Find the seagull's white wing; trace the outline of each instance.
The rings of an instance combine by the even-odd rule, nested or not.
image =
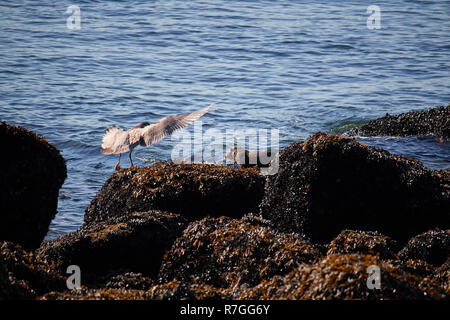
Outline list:
[[[174,115],[166,117],[142,129],[142,137],[139,143],[144,146],[148,146],[161,140],[166,137],[170,135],[175,131],[183,128],[191,124],[206,113],[207,113],[212,106],[212,103],[211,105],[203,109],[193,112],[180,115]]]
[[[122,129],[118,128],[114,125],[112,127],[108,128],[105,134],[102,139],[102,145],[101,152],[105,154],[114,154],[121,153],[129,151],[128,133]]]

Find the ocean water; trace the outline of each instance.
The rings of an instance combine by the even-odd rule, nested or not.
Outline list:
[[[118,158],[99,153],[102,135],[111,124],[127,129],[142,121],[153,122],[164,116],[193,111],[215,102],[214,108],[202,118],[203,131],[211,129],[224,134],[227,129],[279,129],[279,146],[283,147],[295,141],[302,140],[318,131],[338,132],[381,116],[448,104],[450,100],[450,1],[377,1],[380,11],[379,29],[369,28],[367,8],[371,3],[362,1],[54,1],[0,1],[0,120],[26,127],[42,135],[59,148],[67,161],[68,176],[60,192],[58,213],[50,227],[48,240],[77,229],[82,223],[85,208],[112,172]],[[441,143],[430,137],[388,138],[363,138],[364,143],[382,147],[391,152],[417,158],[432,168],[441,169],[450,168],[450,147],[448,142]],[[174,142],[169,138],[148,148],[137,148],[134,153],[135,164],[140,166],[171,158]],[[70,5],[79,6],[79,30],[66,21],[77,12],[67,10]],[[121,166],[129,166],[126,153]],[[195,130],[192,125],[185,134]]]

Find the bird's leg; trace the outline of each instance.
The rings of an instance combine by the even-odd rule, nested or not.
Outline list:
[[[121,155],[119,152],[119,157],[118,162],[115,167],[115,170],[118,171],[121,169],[120,164],[120,159]]]
[[[130,162],[131,164],[130,168],[134,168],[134,165],[132,159],[132,150],[130,150],[129,155]]]

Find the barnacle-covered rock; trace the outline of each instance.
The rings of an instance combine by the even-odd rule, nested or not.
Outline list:
[[[82,288],[69,291],[68,290],[60,292],[55,291],[47,293],[37,298],[39,300],[148,300],[148,295],[147,291],[141,290],[127,289],[121,288],[117,289],[109,288],[104,288],[90,289],[86,287],[82,287]]]
[[[399,247],[396,241],[387,236],[382,235],[377,232],[370,232],[347,230],[343,230],[329,245],[328,254],[334,254],[341,253],[339,254],[353,253],[377,255],[382,259],[394,259],[398,258],[396,253],[399,251]]]
[[[82,284],[97,285],[102,284],[113,276],[127,272],[139,272],[146,276],[153,277],[158,271],[164,254],[170,247],[173,241],[180,235],[186,224],[186,220],[178,215],[157,211],[139,212],[111,219],[80,228],[78,231],[64,235],[57,239],[46,242],[37,250],[38,257],[58,268],[62,272],[66,272],[68,265],[77,265],[81,268]]]
[[[448,172],[436,172],[425,167],[419,161],[388,153],[381,149],[364,145],[353,139],[322,133],[317,133],[304,142],[292,144],[281,151],[278,175],[268,176],[260,212],[263,217],[272,220],[280,229],[304,233],[310,236],[314,242],[327,243],[343,230],[347,229],[379,232],[403,243],[416,234],[437,227],[446,229],[450,227],[450,178]]]
[[[285,276],[275,276],[271,279],[264,281],[252,288],[248,288],[236,293],[235,299],[299,299],[330,300],[353,299],[377,300],[394,299],[418,299],[422,300],[433,299],[444,299],[446,295],[443,287],[437,279],[424,277],[405,271],[401,264],[380,260],[377,256],[354,254],[336,254],[327,256],[317,264],[303,264]],[[368,285],[369,275],[368,271],[370,266],[376,266],[380,268],[381,279],[379,289]]]
[[[66,164],[58,149],[33,132],[21,127],[0,122],[0,139],[3,151],[0,160],[0,208],[0,240],[7,240],[21,245],[24,249],[29,250],[37,248],[48,232],[48,228],[57,211],[58,192],[66,177]]]
[[[125,169],[115,174],[107,181],[86,210],[84,220],[85,224],[127,214],[131,212],[144,211],[155,209],[181,214],[188,220],[200,219],[208,215],[240,217],[249,212],[256,211],[263,194],[265,178],[259,175],[259,168],[243,169],[234,169],[224,165],[190,164],[176,164],[168,162],[161,162],[153,166],[134,169]]]
[[[0,300],[34,299],[38,295],[55,290],[63,290],[65,287],[65,278],[60,275],[55,269],[39,260],[33,253],[24,251],[20,246],[4,240],[0,245]]]
[[[229,288],[244,283],[254,285],[277,274],[281,275],[289,272],[296,267],[299,263],[316,261],[320,256],[320,251],[299,235],[292,233],[281,233],[273,229],[268,221],[252,216],[247,216],[239,221],[225,217],[215,218],[207,218],[190,224],[179,238],[174,243],[170,251],[165,255],[159,275],[159,282],[168,282],[174,279],[188,283],[207,284],[219,288]]]
[[[117,274],[111,277],[106,281],[105,288],[118,289],[144,290],[146,291],[150,289],[154,285],[154,281],[149,277],[145,276],[141,273],[127,272],[123,274]]]
[[[448,260],[450,256],[450,229],[446,230],[431,230],[416,236],[409,240],[405,247],[399,252],[399,257],[404,260],[411,259],[420,259],[436,266],[439,266]]]
[[[450,258],[448,258],[446,262],[441,265],[436,271],[435,276],[444,288],[446,294],[446,298],[449,299],[450,295]]]
[[[431,134],[443,140],[450,140],[450,103],[449,105],[436,107],[421,111],[415,111],[404,113],[397,115],[391,115],[387,114],[383,117],[372,121],[358,128],[353,129],[347,132],[346,135],[371,136],[400,136],[423,135],[427,135]]]
[[[192,300],[231,299],[230,293],[223,289],[202,283],[191,283],[181,282],[177,280],[173,280],[162,284],[158,284],[151,288],[148,292],[149,299],[156,300]]]

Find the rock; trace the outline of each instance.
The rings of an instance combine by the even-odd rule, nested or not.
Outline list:
[[[172,280],[172,281],[154,286],[148,291],[149,299],[154,300],[200,300],[224,299],[231,300],[231,295],[224,290],[211,286],[211,285],[181,282],[176,280]]]
[[[393,116],[388,114],[384,117],[372,121],[358,128],[353,129],[345,133],[345,135],[354,136],[400,136],[423,135],[434,135],[439,138],[445,140],[449,140],[450,136],[450,104],[446,106],[441,106],[422,111],[413,111]]]
[[[20,244],[23,248],[30,250],[38,247],[46,235],[50,223],[57,211],[58,192],[66,177],[66,168],[65,161],[60,154],[59,150],[49,143],[43,138],[24,128],[0,122],[0,137],[4,154],[0,159],[0,204],[0,240],[5,240]]]
[[[147,292],[142,290],[120,289],[103,288],[97,289],[80,288],[75,290],[70,291],[58,292],[53,292],[47,293],[37,298],[39,300],[148,300],[148,296]]]
[[[208,215],[240,217],[246,213],[256,210],[263,194],[265,179],[259,173],[257,168],[247,169],[232,169],[227,166],[221,165],[191,164],[178,164],[162,162],[150,167],[134,169],[126,169],[114,174],[104,185],[88,207],[85,214],[84,223],[87,224],[127,214],[131,212],[146,211],[154,209],[180,214],[189,220],[200,219]]]
[[[343,230],[347,229],[379,232],[396,240],[403,244],[414,235],[436,227],[450,228],[450,189],[449,185],[450,175],[446,172],[435,172],[426,168],[419,161],[391,154],[381,149],[364,145],[353,139],[322,133],[317,133],[304,142],[291,144],[280,152],[280,167],[277,175],[267,177],[264,197],[261,203],[260,214],[265,218],[271,220],[282,230],[303,233],[311,237],[313,242],[327,243]]]
[[[124,288],[99,288],[95,289],[84,287],[76,290],[59,292],[49,292],[37,298],[40,300],[192,300],[231,299],[231,295],[225,291],[208,285],[188,284],[174,280],[170,282],[153,286],[148,290],[143,290]]]
[[[303,264],[285,276],[276,276],[252,288],[248,288],[236,293],[235,299],[301,299],[328,300],[361,299],[367,300],[406,299],[442,299],[446,297],[444,289],[436,279],[421,277],[403,270],[401,265],[395,265],[388,261],[383,261],[374,256],[354,254],[337,254],[327,256],[321,261],[315,264]],[[367,285],[368,275],[368,267],[373,265],[380,267],[381,276],[380,289],[369,289]]]
[[[246,150],[241,147],[235,146],[228,150],[228,151],[225,155],[225,159],[233,160],[236,164],[240,166],[240,167],[249,168],[256,165],[261,168],[269,167],[271,163],[275,158],[277,151],[273,152],[270,149],[262,151],[253,151],[253,152]]]
[[[280,275],[288,273],[300,263],[316,261],[321,255],[318,249],[297,234],[281,233],[273,229],[268,221],[252,216],[247,216],[239,220],[224,217],[216,218],[208,218],[192,223],[184,230],[183,235],[175,241],[170,251],[166,253],[159,274],[159,282],[168,282],[175,280],[190,283],[211,285],[217,288],[230,288],[243,283],[254,285],[265,279],[269,279],[274,275]]]
[[[142,290],[148,291],[154,284],[152,279],[143,275],[140,273],[129,272],[124,274],[115,275],[109,279],[105,286],[105,288],[113,289]]]
[[[78,265],[81,270],[81,283],[95,287],[103,286],[110,280],[112,276],[129,272],[139,272],[146,276],[151,277],[157,274],[164,254],[170,247],[174,240],[180,235],[186,224],[186,220],[178,215],[157,211],[141,212],[114,218],[82,228],[75,232],[64,235],[57,239],[44,243],[37,251],[38,257],[65,273],[69,265]]]
[[[0,245],[0,300],[12,300],[33,299],[38,295],[55,290],[64,290],[66,286],[65,278],[61,276],[50,266],[37,259],[34,254],[23,250],[20,246],[4,240]]]
[[[399,252],[399,257],[404,260],[411,259],[420,259],[436,266],[440,266],[450,258],[450,230],[432,230],[421,234],[409,240],[405,247]]]
[[[397,254],[399,247],[396,241],[388,237],[375,232],[368,232],[348,230],[344,230],[330,243],[329,247],[328,254],[349,254],[354,253],[376,255],[383,259],[398,259]]]
[[[438,280],[442,285],[446,293],[447,299],[450,297],[450,258],[448,258],[446,262],[439,267],[436,271],[436,276]]]

